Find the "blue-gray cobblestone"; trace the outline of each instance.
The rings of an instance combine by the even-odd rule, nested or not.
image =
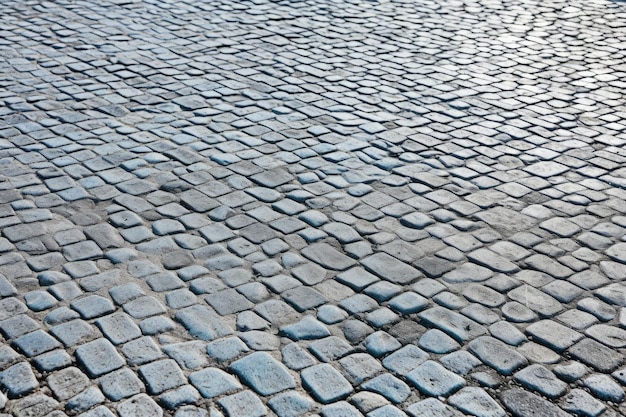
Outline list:
[[[321,402],[325,404],[347,397],[354,389],[347,380],[334,368],[328,364],[320,364],[304,369],[301,373],[302,380],[305,387],[311,391],[312,395]]]
[[[99,385],[104,394],[112,401],[120,401],[120,400],[140,393],[144,389],[144,385],[135,374],[128,368],[123,368],[121,369],[102,376],[99,380]]]
[[[6,390],[9,397],[13,398],[22,396],[38,388],[39,386],[37,379],[33,373],[32,369],[27,362],[20,362],[0,372],[0,383]]]
[[[259,399],[259,398],[250,391],[245,390],[239,393],[228,396],[221,399],[217,402],[225,409],[227,416],[232,417],[236,416],[247,417],[260,417],[267,414],[267,410],[263,403]]]
[[[288,391],[275,396],[268,402],[269,407],[280,417],[296,417],[304,414],[310,411],[314,406],[314,402],[309,398],[295,391]]]
[[[119,355],[111,343],[105,339],[101,338],[79,346],[76,350],[75,355],[80,362],[92,377],[96,377],[104,374],[119,368],[125,364],[125,360]]]
[[[139,373],[146,382],[149,391],[153,394],[159,394],[167,390],[178,387],[184,384],[186,379],[182,371],[174,360],[168,359],[164,359],[140,366],[139,369]]]

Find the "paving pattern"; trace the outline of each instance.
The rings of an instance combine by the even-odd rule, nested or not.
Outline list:
[[[624,414],[626,316],[626,4],[618,1],[451,0],[291,1],[110,0],[4,1],[0,1],[0,334],[0,416],[175,417],[296,417],[618,416]]]

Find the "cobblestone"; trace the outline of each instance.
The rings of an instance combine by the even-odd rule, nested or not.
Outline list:
[[[304,369],[301,373],[303,384],[321,403],[326,404],[344,398],[350,394],[353,390],[349,382],[334,368],[328,364],[321,364]]]
[[[428,360],[406,375],[407,379],[424,394],[436,397],[444,396],[448,396],[462,387],[465,383],[464,379],[457,375],[447,370],[436,362]]]
[[[0,57],[0,240],[0,368],[0,409],[17,417],[112,416],[238,417],[315,415],[328,416],[500,416],[621,415],[626,318],[625,173],[623,6],[620,2],[565,4],[562,0],[483,3],[429,1],[418,6],[397,0],[364,3],[235,1],[87,0],[80,2],[4,2]]]

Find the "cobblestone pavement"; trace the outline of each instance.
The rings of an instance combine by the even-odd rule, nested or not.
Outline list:
[[[626,4],[618,1],[449,0],[293,1],[60,0],[52,2],[0,1],[0,228],[0,389],[0,416],[43,417],[264,416],[382,417],[625,416],[626,281]]]

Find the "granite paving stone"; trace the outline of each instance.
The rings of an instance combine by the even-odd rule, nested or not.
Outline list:
[[[257,396],[250,391],[246,390],[223,398],[218,401],[222,408],[226,411],[226,415],[230,417],[238,416],[245,417],[260,417],[267,414],[267,409]]]
[[[472,353],[474,354],[482,361],[504,375],[509,375],[522,366],[527,364],[527,359],[518,352],[497,339],[487,336],[481,336],[471,341],[468,346]]]
[[[465,382],[463,378],[447,370],[437,362],[431,360],[427,360],[416,368],[407,374],[406,377],[412,384],[424,394],[435,397],[446,397],[453,393],[465,385]]]
[[[144,385],[135,374],[128,368],[123,368],[121,369],[102,376],[99,380],[99,385],[103,393],[112,401],[119,401],[122,399],[138,394],[144,390]]]
[[[562,398],[561,407],[566,411],[579,415],[595,417],[601,414],[606,410],[606,406],[601,402],[582,389],[576,388],[569,391],[571,392]]]
[[[14,398],[22,396],[33,391],[39,387],[39,383],[29,364],[26,362],[20,362],[0,372],[0,383],[7,392],[8,398]]]
[[[534,364],[523,369],[514,374],[514,378],[524,386],[528,388],[539,392],[549,398],[555,399],[561,396],[566,391],[567,385],[556,377],[551,371],[539,364]]]
[[[307,390],[309,390],[315,398],[324,404],[330,403],[346,397],[353,391],[351,384],[333,367],[327,363],[313,366],[302,370],[301,375],[302,381]]]
[[[559,351],[563,351],[584,337],[583,335],[569,328],[551,320],[542,320],[532,324],[526,328],[526,333],[533,337],[533,339],[543,344],[552,349]]]
[[[591,392],[594,396],[601,400],[607,400],[618,404],[624,400],[624,390],[611,376],[603,374],[592,374],[584,379],[583,383]]]
[[[449,403],[464,412],[477,417],[502,417],[506,415],[504,409],[481,388],[473,387],[465,387],[449,398]]]
[[[139,369],[139,373],[146,382],[149,391],[153,394],[159,394],[167,390],[183,385],[185,382],[185,377],[182,371],[174,360],[168,359],[164,359],[140,366]]]
[[[163,416],[163,410],[159,407],[157,403],[146,394],[138,394],[118,404],[116,408],[118,413],[122,417],[129,417],[133,416],[142,417],[155,416],[159,417]]]
[[[266,396],[274,394],[291,388],[295,388],[295,381],[284,366],[279,363],[267,353],[263,352],[256,352],[241,359],[231,364],[231,369],[248,385],[261,395]]]
[[[289,417],[287,416],[295,417],[309,412],[314,406],[314,402],[309,398],[295,391],[289,391],[273,397],[268,403],[269,407],[280,417]]]
[[[568,349],[569,354],[574,358],[602,372],[611,372],[621,365],[624,360],[623,354],[617,350],[611,349],[606,346],[591,339],[585,338]]]
[[[570,414],[562,410],[556,405],[532,393],[516,388],[501,392],[500,399],[507,409],[515,416],[524,417],[539,413],[544,416],[555,417],[565,417]]]
[[[121,367],[125,364],[125,360],[119,355],[113,346],[108,340],[100,338],[90,342],[80,345],[76,350],[75,354],[77,359],[85,368],[91,376],[96,377],[104,374]]]
[[[399,379],[388,373],[376,377],[366,382],[361,385],[364,389],[378,393],[382,395],[394,403],[399,404],[405,401],[411,393],[409,386]]]
[[[203,397],[208,398],[213,398],[223,394],[231,392],[242,388],[241,384],[232,376],[225,372],[217,368],[205,368],[205,369],[195,372],[189,375],[189,380],[198,390]]]

